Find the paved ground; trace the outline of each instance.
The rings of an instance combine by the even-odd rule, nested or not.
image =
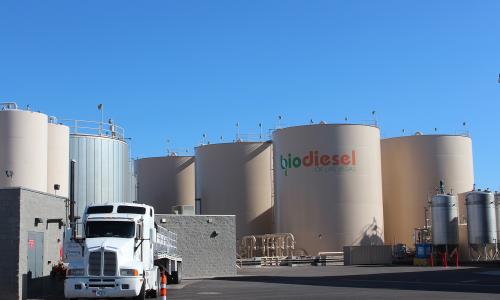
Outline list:
[[[240,271],[238,277],[188,281],[184,280],[184,287],[172,288],[168,291],[168,299],[402,299],[500,299],[500,267],[479,268],[475,267],[451,268],[408,267],[356,266],[333,266],[331,267],[292,267],[245,269]]]

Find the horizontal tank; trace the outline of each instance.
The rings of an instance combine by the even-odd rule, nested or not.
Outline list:
[[[60,124],[50,123],[48,125],[48,145],[47,168],[47,192],[53,194],[67,198],[69,194],[69,127]],[[56,184],[59,188],[59,190],[54,189]]]
[[[21,187],[43,192],[47,192],[47,156],[48,152],[47,148],[48,138],[48,117],[44,114],[31,111],[17,109],[17,105],[13,103],[7,104],[0,104],[0,188]]]
[[[380,151],[380,129],[374,126],[342,124],[320,124],[292,127],[276,130],[273,135],[275,180],[276,192],[276,231],[294,234],[297,247],[311,256],[324,251],[343,251],[343,246],[372,245],[381,245],[384,241],[384,228]]]
[[[75,195],[76,209],[78,216],[82,216],[85,206],[92,204],[98,204],[118,202],[131,202],[129,182],[131,182],[130,176],[129,153],[128,145],[123,139],[102,135],[93,135],[73,133],[70,136],[70,159],[76,161],[75,189]]]
[[[235,143],[228,143],[204,145],[196,148],[196,198],[200,200],[201,214],[228,215],[236,215],[236,235],[238,240],[244,236],[264,234],[272,232],[272,147],[271,142],[239,142]]]
[[[138,201],[155,207],[156,213],[172,213],[172,206],[188,205],[195,206],[195,160],[193,156],[166,156],[164,157],[154,157],[139,159],[135,161],[137,176],[137,183]]]
[[[474,191],[467,194],[466,198],[468,235],[468,240],[470,245],[476,245],[493,244],[497,243],[497,232],[495,210],[495,203],[494,194],[489,191]]]
[[[433,245],[459,245],[458,224],[458,201],[457,196],[452,195],[440,194],[432,197],[431,207],[432,219],[432,241]]]
[[[414,135],[381,140],[382,158],[382,167],[384,202],[385,236],[387,242],[393,244],[403,243],[409,245],[413,244],[413,232],[415,228],[422,228],[426,226],[426,209],[431,197],[439,188],[439,182],[444,181],[447,189],[443,192],[458,195],[459,207],[459,217],[465,214],[465,194],[473,189],[474,180],[472,146],[472,140],[466,136],[444,135]]]

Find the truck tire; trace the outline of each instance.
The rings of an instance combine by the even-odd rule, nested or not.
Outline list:
[[[173,284],[179,284],[181,282],[182,278],[182,266],[181,262],[178,262],[177,265],[177,269],[176,271],[172,271],[172,280]]]
[[[145,282],[143,282],[140,293],[138,293],[140,294],[132,299],[136,300],[144,300],[146,299],[145,286]]]

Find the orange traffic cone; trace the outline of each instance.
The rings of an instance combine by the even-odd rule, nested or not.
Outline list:
[[[160,296],[160,299],[162,300],[166,300],[167,293],[167,289],[166,284],[167,286],[167,280],[165,275],[166,274],[162,272],[161,275]]]

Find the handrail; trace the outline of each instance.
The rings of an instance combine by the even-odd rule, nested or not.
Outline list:
[[[72,119],[63,119],[59,121],[67,125],[70,129],[71,133],[76,134],[85,134],[103,136],[114,138],[122,140],[125,139],[125,132],[124,128],[115,124],[111,119],[107,123],[99,121],[80,120]]]
[[[18,110],[18,107],[16,102],[2,102],[4,103],[0,103],[1,110]]]

